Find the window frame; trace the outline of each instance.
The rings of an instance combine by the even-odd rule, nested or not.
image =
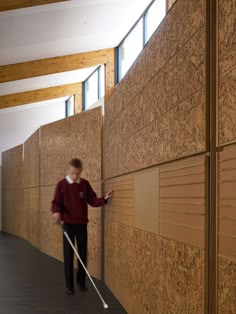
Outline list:
[[[71,95],[65,102],[65,117],[67,118],[74,115],[75,113],[75,108],[73,108],[73,113],[71,116],[69,113],[70,110],[69,110],[68,106],[70,103],[71,98],[75,96],[73,95]]]
[[[89,109],[91,107],[87,107],[87,87],[88,81],[97,71],[97,101],[103,97],[103,95],[101,98],[102,92],[101,87],[102,89],[101,82],[101,70],[103,65],[99,65],[82,83],[82,110],[85,111]],[[105,72],[105,67],[104,70]]]
[[[121,63],[122,65],[121,56],[121,48],[123,44],[141,20],[142,20],[143,28],[142,38],[143,42],[143,50],[150,39],[151,38],[147,39],[147,19],[148,11],[157,0],[153,0],[148,6],[129,31],[121,41],[115,50],[115,63],[116,61],[115,70],[115,82],[117,86],[122,79],[122,68]],[[165,13],[166,15],[168,11],[167,7],[167,1],[165,1]],[[134,63],[137,58],[138,58],[139,54],[137,56],[134,60],[132,64]],[[123,77],[126,75],[125,73]],[[132,67],[132,66],[133,65],[129,66]]]

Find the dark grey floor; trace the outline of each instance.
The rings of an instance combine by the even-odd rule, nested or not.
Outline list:
[[[6,234],[0,232],[0,314],[41,314],[45,313],[56,314],[97,314],[104,313],[121,314],[126,313],[107,287],[101,282],[95,279],[95,281],[106,302],[110,305],[108,310],[104,310],[100,301],[90,283],[88,282],[89,291],[83,294],[77,290],[74,296],[67,296],[64,292],[64,285],[63,264],[60,262],[42,253],[27,242],[16,237]]]

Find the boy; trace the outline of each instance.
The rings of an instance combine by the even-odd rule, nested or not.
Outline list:
[[[64,228],[67,232],[73,244],[76,240],[80,256],[84,264],[86,265],[87,257],[87,234],[88,212],[88,204],[93,207],[99,207],[105,205],[112,195],[112,191],[110,191],[102,198],[98,198],[88,181],[80,177],[82,170],[82,162],[76,158],[70,161],[68,169],[67,176],[57,184],[54,199],[52,202],[52,208],[51,208],[55,221],[63,221]],[[74,294],[73,266],[74,254],[73,250],[64,235],[63,237],[64,267],[66,286],[66,293],[70,295]],[[85,282],[86,274],[82,266],[78,261],[77,283],[81,291],[88,291]]]

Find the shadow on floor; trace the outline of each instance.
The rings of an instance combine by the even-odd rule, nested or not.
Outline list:
[[[97,286],[109,307],[108,310],[103,309],[102,304],[96,293],[88,280],[89,291],[83,294],[77,289],[74,296],[66,296],[64,290],[64,285],[63,264],[60,262],[44,254],[24,240],[11,235],[0,232],[0,314],[67,314],[98,314],[102,313],[115,314],[124,314],[126,313],[122,307],[102,281],[94,280]]]

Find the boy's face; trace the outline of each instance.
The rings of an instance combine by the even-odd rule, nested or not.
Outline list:
[[[75,183],[78,180],[82,171],[83,170],[79,168],[75,168],[71,166],[69,166],[68,170],[68,174],[72,181],[73,180]]]

